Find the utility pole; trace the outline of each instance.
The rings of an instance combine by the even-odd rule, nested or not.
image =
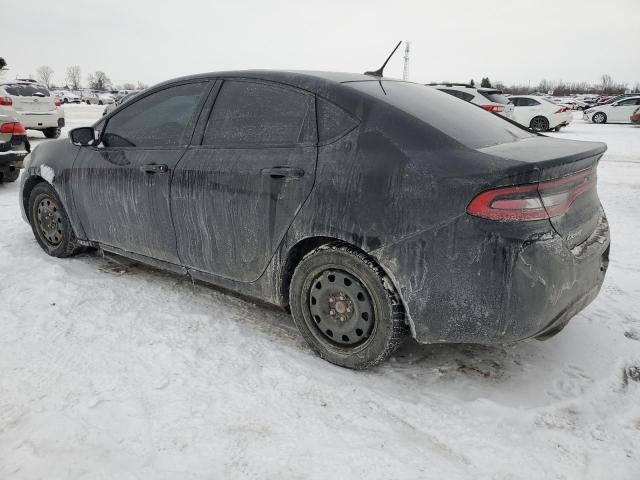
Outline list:
[[[403,74],[403,80],[408,80],[409,76],[409,61],[410,45],[410,41],[405,41],[404,65]]]

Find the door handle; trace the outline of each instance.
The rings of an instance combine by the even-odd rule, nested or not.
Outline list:
[[[299,168],[282,166],[275,166],[273,167],[265,168],[260,171],[263,176],[269,176],[274,179],[278,179],[287,177],[290,178],[300,178],[304,176],[304,170]]]
[[[168,166],[164,164],[147,164],[140,167],[140,171],[151,174],[160,173],[166,173],[168,170]]]

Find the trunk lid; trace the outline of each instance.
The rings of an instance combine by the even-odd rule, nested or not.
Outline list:
[[[521,162],[522,171],[538,171],[539,182],[549,182],[539,190],[542,201],[551,215],[550,203],[556,198],[569,190],[581,192],[573,198],[569,195],[570,206],[563,214],[551,216],[550,221],[557,233],[561,235],[570,249],[585,241],[596,228],[600,215],[600,203],[596,186],[596,171],[598,162],[606,150],[606,144],[598,142],[588,142],[548,138],[543,135],[519,141],[485,148],[480,150],[484,153]]]

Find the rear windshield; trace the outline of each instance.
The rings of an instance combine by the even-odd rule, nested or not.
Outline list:
[[[485,91],[479,90],[479,93],[490,101],[494,103],[503,104],[508,104],[510,103],[509,99],[505,96],[499,91]]]
[[[50,93],[47,88],[42,86],[29,84],[8,84],[3,86],[3,87],[9,95],[16,96],[30,96],[49,97]]]
[[[470,148],[477,149],[500,144],[508,143],[535,136],[525,130],[503,119],[497,115],[486,111],[476,105],[466,102],[462,102],[451,96],[434,88],[414,83],[395,81],[366,81],[362,82],[351,82],[344,84],[392,105],[421,120]]]

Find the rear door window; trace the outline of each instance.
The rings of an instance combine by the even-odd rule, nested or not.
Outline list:
[[[216,98],[213,109],[205,130],[202,145],[209,145],[239,147],[274,146],[287,146],[316,143],[314,96],[278,85],[238,80],[227,80],[223,84]]]
[[[50,97],[50,92],[46,87],[38,85],[26,84],[9,84],[4,86],[4,88],[9,95],[16,96],[22,96],[27,97],[31,96],[44,97]]]

